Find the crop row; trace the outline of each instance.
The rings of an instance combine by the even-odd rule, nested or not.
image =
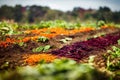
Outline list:
[[[67,45],[63,47],[62,48],[57,50],[51,51],[52,54],[63,57],[74,58],[75,60],[79,60],[83,58],[84,57],[89,55],[91,51],[95,51],[101,49],[105,49],[106,47],[117,43],[117,39],[118,41],[120,38],[120,33],[117,33],[113,34],[108,34],[105,36],[94,38],[91,39],[86,41],[78,42],[75,43],[71,45]]]
[[[37,40],[40,36],[44,36],[45,37],[50,38],[54,37],[58,35],[65,35],[74,34],[78,32],[83,32],[87,31],[94,30],[94,28],[86,27],[88,28],[83,28],[70,30],[66,30],[62,28],[49,28],[51,29],[46,28],[35,30],[28,30],[24,31],[24,34],[36,34],[34,36],[26,37],[20,39],[16,39],[12,38],[13,39],[9,38],[6,38],[5,41],[0,41],[0,47],[6,47],[10,45],[8,44],[12,44],[22,42],[27,42],[31,40]]]
[[[33,64],[38,63],[43,60],[46,62],[51,62],[59,57],[56,56],[51,54],[43,53],[45,54],[34,54],[27,56],[29,55],[25,56],[24,55],[25,61],[26,63],[30,65],[35,65]]]
[[[49,38],[53,37],[57,35],[66,35],[73,34],[77,32],[83,32],[93,30],[96,28],[88,27],[82,27],[78,29],[67,30],[63,28],[57,27],[55,28],[46,28],[34,30],[28,30],[24,31],[24,33],[31,34],[31,33],[34,34],[44,36]]]

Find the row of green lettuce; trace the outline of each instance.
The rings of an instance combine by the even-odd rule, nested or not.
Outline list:
[[[107,24],[103,21],[94,22],[90,22],[82,23],[78,21],[79,22],[73,22],[75,23],[71,22],[67,22],[63,20],[56,20],[52,21],[40,21],[39,23],[35,23],[29,24],[31,23],[21,24],[13,22],[5,21],[0,22],[0,39],[3,38],[4,40],[4,36],[7,34],[11,35],[14,34],[22,34],[22,31],[27,30],[37,29],[46,28],[61,27],[67,29],[79,29],[81,27],[89,27],[100,28],[102,26],[106,25],[111,26],[115,26],[120,27],[120,25],[119,24],[107,23]]]
[[[17,30],[22,29],[23,30],[30,29],[34,29],[49,28],[56,27],[60,27],[68,29],[74,29],[79,28],[84,26],[87,27],[93,27],[98,28],[96,27],[104,26],[106,24],[109,26],[113,26],[116,24],[110,23],[106,23],[103,21],[102,20],[97,22],[84,22],[86,23],[81,22],[77,21],[79,22],[67,22],[63,20],[56,20],[52,21],[41,21],[38,23],[33,23],[29,24],[31,23],[21,24],[13,22],[5,21],[0,22],[0,28],[3,27],[10,27],[14,29],[12,30]]]
[[[23,29],[21,30],[26,29],[24,30],[29,29],[36,29],[47,28],[56,27],[60,27],[68,29],[73,29],[78,28],[82,26],[87,26],[92,27],[90,26],[95,27],[99,27],[105,24],[105,22],[103,21],[99,21],[96,23],[97,22],[92,22],[82,23],[78,21],[79,22],[67,22],[63,20],[56,20],[52,21],[41,21],[38,23],[33,23],[29,24],[31,23],[21,24],[23,25],[13,22],[6,21],[0,22],[0,27],[10,27],[14,29],[14,30]]]

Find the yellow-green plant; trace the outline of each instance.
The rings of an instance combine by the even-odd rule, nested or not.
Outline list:
[[[5,40],[6,34],[12,35],[11,34],[13,33],[13,29],[12,29],[11,25],[10,25],[5,22],[0,22],[0,40]]]

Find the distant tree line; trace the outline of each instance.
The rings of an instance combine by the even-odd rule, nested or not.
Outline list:
[[[0,21],[3,20],[14,20],[16,22],[29,22],[27,23],[40,22],[42,20],[54,20],[59,19],[69,21],[74,21],[79,20],[83,21],[90,20],[95,20],[97,21],[102,20],[106,22],[110,22],[119,23],[120,21],[120,11],[114,11],[114,12],[108,7],[101,7],[97,10],[91,9],[87,9],[87,10],[83,8],[79,7],[75,7],[72,11],[63,12],[59,10],[55,10],[48,8],[50,7],[35,6],[37,5],[30,6],[26,6],[24,7],[20,5],[16,5],[15,7],[7,6],[8,5],[4,5],[0,7]]]

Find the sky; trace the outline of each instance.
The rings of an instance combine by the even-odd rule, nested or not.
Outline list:
[[[56,9],[64,11],[69,11],[73,10],[74,7],[81,7],[87,9],[91,8],[93,9],[97,9],[101,6],[106,6],[110,8],[111,8],[112,11],[120,11],[120,5],[119,7],[120,3],[120,0],[0,0],[0,6],[4,5],[15,6],[17,4],[22,4],[20,5],[25,6],[30,5],[28,6],[35,5],[47,6],[50,7],[52,9]]]

